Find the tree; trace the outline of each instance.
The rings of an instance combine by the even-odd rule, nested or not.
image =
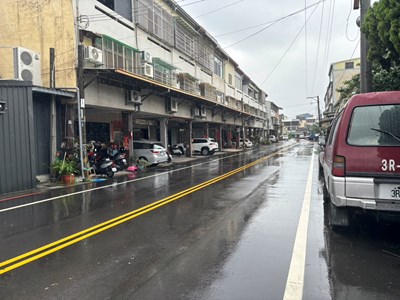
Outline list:
[[[381,91],[400,90],[400,65],[396,64],[388,70],[384,69],[378,65],[374,65],[372,70],[373,74],[373,80],[372,78],[373,88],[373,92]],[[336,105],[336,109],[341,107],[355,94],[360,93],[360,74],[356,74],[349,80],[344,82],[343,85],[336,91],[340,93],[339,99]]]
[[[369,44],[368,59],[372,66],[372,71],[373,75],[372,79],[373,91],[381,91],[400,90],[400,0],[381,0],[375,3],[369,10],[361,28],[362,32],[365,34]],[[340,97],[336,106],[336,110],[341,107],[355,94],[360,93],[360,75],[358,74],[351,79],[345,82],[343,86],[336,90],[340,93]]]
[[[346,104],[349,99],[355,94],[361,93],[360,92],[360,74],[356,74],[349,80],[344,82],[342,86],[337,89],[337,92],[341,93],[339,99],[335,105],[335,110],[339,110],[344,104]]]
[[[399,64],[400,50],[400,2],[397,0],[382,0],[376,3],[369,9],[365,19],[361,28],[362,32],[365,34],[369,44],[368,58],[371,64],[381,66],[383,70],[390,71],[391,67],[395,67]]]

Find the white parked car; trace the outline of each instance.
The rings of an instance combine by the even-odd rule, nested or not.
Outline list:
[[[203,155],[207,155],[212,154],[219,150],[219,146],[217,142],[215,142],[215,140],[211,138],[194,138],[192,141],[192,152],[195,153],[199,153]]]
[[[243,147],[242,146],[244,142],[245,147],[248,148],[253,146],[252,140],[251,142],[249,139],[240,139],[239,142],[239,147]]]
[[[274,135],[270,135],[269,137],[269,141],[273,143],[277,142],[278,140]]]
[[[140,140],[133,140],[133,156],[139,160],[142,159],[148,162],[149,164],[156,165],[160,163],[168,162],[169,158],[167,152],[162,143],[158,141]]]
[[[288,136],[289,135],[282,135],[282,139],[283,141],[287,141],[289,139]]]

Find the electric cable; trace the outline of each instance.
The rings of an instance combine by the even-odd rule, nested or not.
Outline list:
[[[332,33],[333,23],[335,7],[335,0],[333,0],[331,3],[329,15],[328,26],[328,34],[325,47],[324,65],[324,69],[323,74],[325,74],[327,65],[328,65],[328,60],[330,49],[330,45]],[[321,82],[321,90],[323,90],[324,83],[325,83],[323,79]]]
[[[350,2],[350,8],[349,13],[347,17],[346,24],[346,37],[348,41],[352,42],[358,39],[359,35],[359,31],[360,32],[358,29],[356,37],[354,39],[350,39],[348,35],[349,20],[351,15],[352,10],[353,12],[352,0],[348,1]]]
[[[306,9],[317,6],[322,2],[326,1],[327,0],[321,0],[305,8],[285,16],[274,21],[272,23],[256,32],[234,43],[228,46],[222,48],[225,49],[226,49],[236,45],[258,34],[271,27],[280,21],[285,19],[298,13],[302,12]]]
[[[230,4],[214,10],[200,15],[193,18],[195,19],[209,14],[219,11],[223,9],[237,4],[238,3],[242,2],[245,0],[240,0],[236,2]]]
[[[319,32],[318,42],[316,58],[315,65],[314,73],[313,78],[311,91],[313,92],[315,84],[317,70],[318,64],[319,54],[320,50],[320,46],[322,30],[324,13],[325,3],[322,3],[322,8],[320,25]]]
[[[310,19],[318,6],[315,6],[313,10],[310,15],[306,21],[306,22],[301,28],[297,34],[294,39],[286,50],[281,57],[278,62],[273,68],[272,70],[266,78],[262,81],[260,85],[263,85],[269,78],[274,72],[281,62],[298,38],[303,30],[306,24]]]
[[[305,88],[306,96],[308,93],[308,61],[307,36],[307,12],[305,9],[304,14],[304,25],[305,39],[304,37],[305,43]],[[307,0],[304,0],[305,6],[306,8],[307,6]]]

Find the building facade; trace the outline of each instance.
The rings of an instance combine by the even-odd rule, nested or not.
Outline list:
[[[348,81],[355,75],[360,73],[360,58],[351,59],[337,62],[331,64],[329,72],[329,82],[327,90],[324,98],[325,108],[324,115],[327,116],[334,114],[337,103],[341,95],[337,91],[337,89],[343,86],[344,82]]]
[[[274,104],[272,112],[268,110],[267,93],[260,88],[219,45],[217,41],[174,1],[166,0],[90,0],[82,1],[70,0],[50,1],[28,0],[15,1],[5,0],[3,4],[4,14],[0,21],[2,32],[0,36],[0,78],[29,81],[46,96],[51,95],[48,104],[50,130],[47,137],[50,141],[49,151],[52,155],[63,140],[70,146],[92,140],[125,146],[132,150],[132,139],[145,139],[160,140],[165,146],[183,142],[191,143],[191,138],[207,136],[214,138],[223,146],[228,147],[232,140],[255,135],[267,136],[268,132],[277,129],[278,106]],[[65,91],[75,94],[75,100],[64,96]]]

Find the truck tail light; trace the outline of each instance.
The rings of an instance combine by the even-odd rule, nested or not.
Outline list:
[[[345,176],[345,157],[336,155],[335,157],[334,155],[333,162],[332,173],[334,176],[338,176],[341,177]]]

